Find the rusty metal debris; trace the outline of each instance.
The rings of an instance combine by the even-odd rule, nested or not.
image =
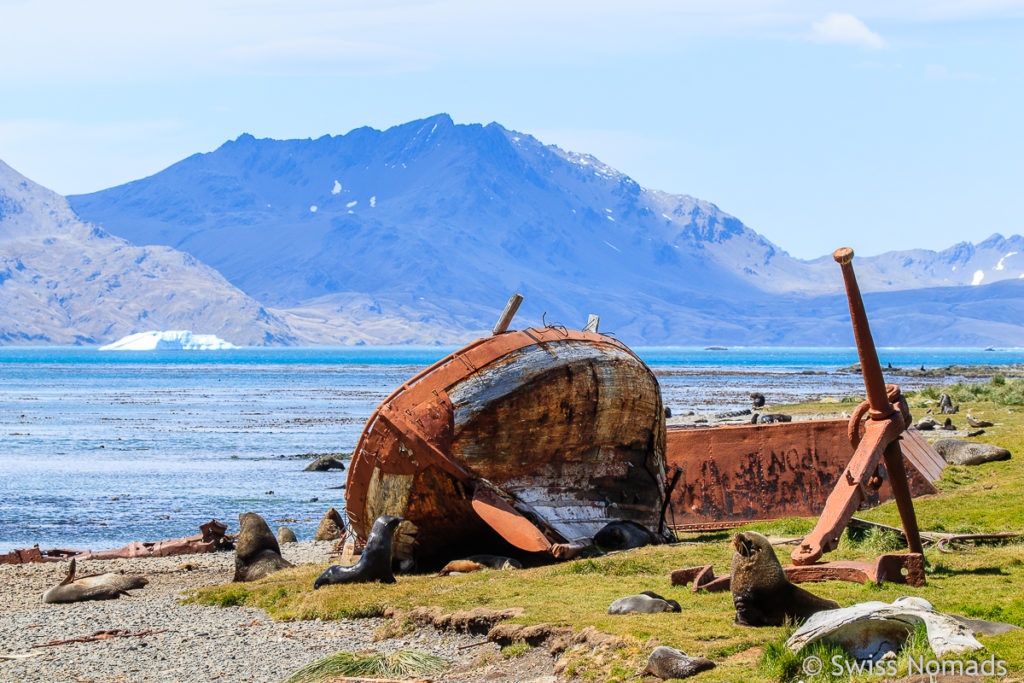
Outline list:
[[[981,534],[956,534],[919,530],[923,545],[933,545],[943,553],[967,552],[954,548],[950,550],[950,544],[967,543],[982,541],[1002,541],[1021,537],[1022,533],[1014,532],[988,533]],[[857,518],[851,518],[850,527],[875,528],[902,535],[902,530],[898,528]]]
[[[666,522],[673,531],[685,532],[722,530],[754,522],[791,517],[808,517],[820,514],[828,497],[853,456],[855,450],[848,438],[848,420],[832,419],[758,425],[736,425],[694,428],[668,428],[666,435],[667,470],[681,473],[679,482],[671,493]],[[921,438],[922,445],[915,441],[913,453],[906,449],[910,489],[914,496],[937,492],[931,482],[940,478],[944,460]],[[881,487],[867,490],[859,507],[872,507],[893,497],[886,472],[881,470]]]
[[[488,545],[507,543],[523,550],[571,558],[607,522],[629,519],[654,530],[658,527],[665,480],[665,426],[659,386],[650,369],[622,342],[600,333],[552,327],[507,331],[507,312],[492,336],[475,341],[416,375],[388,397],[371,416],[355,449],[345,490],[350,527],[364,539],[374,519],[383,514],[403,516],[418,528],[412,544],[396,543],[396,558],[447,559],[464,551],[485,552]]]
[[[16,549],[0,555],[0,564],[18,564],[42,562],[56,562],[65,561],[71,557],[80,553],[82,551],[63,549],[40,550],[37,543],[33,548],[25,549]]]
[[[838,580],[862,583],[871,582],[880,585],[886,582],[910,585],[916,587],[925,585],[924,564],[923,555],[915,553],[903,554],[882,554],[874,562],[842,561],[809,565],[785,565],[783,570],[788,580],[793,583],[815,582]],[[730,574],[715,577],[711,564],[670,571],[670,581],[673,586],[684,586],[692,584],[691,592],[722,592],[730,589]]]
[[[79,560],[102,559],[124,559],[140,557],[160,557],[191,554],[197,554],[232,549],[235,535],[226,533],[227,527],[216,520],[200,525],[201,534],[193,536],[154,542],[134,542],[121,548],[98,551],[89,551],[61,549],[40,551],[38,545],[30,549],[14,550],[0,556],[0,564],[14,564],[64,561],[74,558]]]

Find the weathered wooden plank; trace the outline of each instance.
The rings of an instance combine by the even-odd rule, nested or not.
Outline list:
[[[510,298],[498,321],[492,331],[492,335],[498,335],[506,332],[523,299],[520,294],[514,293]]]
[[[900,442],[901,449],[907,461],[919,472],[932,482],[940,480],[946,463],[942,457],[921,434],[918,430],[912,428],[905,431]]]

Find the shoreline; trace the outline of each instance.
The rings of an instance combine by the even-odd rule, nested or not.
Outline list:
[[[443,657],[452,663],[443,680],[535,680],[552,667],[550,658],[507,663],[492,642],[477,647],[480,636],[440,632],[428,627],[385,640],[375,640],[375,632],[390,620],[382,618],[294,621],[276,621],[262,609],[253,607],[214,607],[180,604],[182,597],[202,587],[227,583],[232,579],[234,552],[225,551],[196,555],[84,561],[79,564],[79,575],[107,572],[141,573],[151,583],[115,600],[46,605],[41,599],[42,592],[60,582],[67,573],[68,562],[0,565],[0,678],[31,683],[50,683],[56,681],[185,683],[200,680],[260,683],[281,682],[303,666],[341,650],[391,652],[411,648]],[[282,556],[296,564],[326,564],[334,542],[307,541],[282,545]],[[49,642],[87,636],[103,629],[151,634],[33,648]],[[481,656],[497,662],[479,668]],[[31,657],[4,660],[2,656],[27,655]]]

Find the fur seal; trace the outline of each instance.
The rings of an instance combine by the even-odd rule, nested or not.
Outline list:
[[[332,507],[325,514],[318,526],[314,540],[318,541],[337,540],[343,537],[346,529],[346,526],[341,516],[337,510]]]
[[[115,599],[122,595],[130,595],[126,592],[132,589],[141,588],[148,584],[148,580],[142,576],[107,573],[95,575],[89,575],[76,579],[76,559],[71,559],[67,576],[59,585],[49,589],[43,594],[42,598],[45,603],[64,603],[93,600],[102,600]]]
[[[690,657],[680,650],[665,646],[659,646],[650,655],[645,669],[640,674],[650,674],[662,679],[677,679],[689,677],[706,670],[713,669],[716,665],[711,660],[701,657]]]
[[[818,611],[839,608],[838,602],[821,598],[789,582],[776,555],[767,538],[756,532],[749,531],[733,534],[732,543],[736,551],[731,562],[731,591],[737,612],[734,624],[748,626],[774,626],[783,625],[787,619],[803,619]]]
[[[293,530],[285,526],[281,526],[278,530],[277,539],[279,544],[297,542],[297,538]]]
[[[294,565],[282,558],[278,542],[263,518],[255,513],[248,512],[239,514],[239,531],[235,551],[235,572],[233,581],[252,581],[264,577],[271,573]]]
[[[314,590],[326,585],[379,580],[383,583],[396,583],[392,570],[392,546],[395,530],[405,519],[386,515],[376,518],[359,561],[351,567],[331,566],[320,575],[314,583]]]
[[[636,595],[620,598],[614,601],[608,609],[608,614],[618,614],[641,613],[647,614],[667,612],[681,612],[681,606],[677,601],[666,599],[659,595],[650,591],[645,591]]]
[[[596,533],[593,539],[594,544],[605,550],[623,550],[661,543],[661,539],[641,524],[627,520],[620,520],[606,524]]]
[[[523,569],[522,563],[515,559],[503,556],[487,554],[479,554],[451,561],[442,568],[437,576],[475,572],[486,568],[500,570]]]

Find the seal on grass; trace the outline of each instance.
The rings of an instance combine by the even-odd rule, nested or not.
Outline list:
[[[619,614],[642,613],[648,614],[666,612],[681,612],[681,606],[677,601],[665,598],[651,591],[644,591],[639,594],[620,598],[614,601],[608,609],[608,614]]]
[[[737,611],[735,624],[747,626],[776,626],[784,624],[787,619],[805,619],[813,613],[840,607],[835,601],[821,598],[793,584],[787,579],[780,563],[767,538],[756,532],[749,531],[733,534],[732,543],[736,551],[732,559],[730,585],[734,603]]]
[[[357,582],[379,581],[383,583],[396,583],[392,570],[392,547],[394,534],[398,526],[405,520],[399,517],[385,515],[376,518],[359,561],[351,567],[331,566],[320,575],[314,583],[314,589],[329,585]]]
[[[67,576],[59,585],[49,589],[43,594],[42,598],[45,603],[66,603],[93,600],[102,600],[115,599],[123,595],[130,595],[126,592],[131,589],[141,588],[148,584],[148,579],[138,575],[126,575],[114,573],[107,573],[86,576],[76,579],[76,559],[71,559]]]
[[[623,550],[661,543],[661,539],[644,526],[631,520],[618,520],[607,524],[598,531],[593,538],[593,542],[602,549],[609,550]]]
[[[515,559],[509,557],[487,554],[479,554],[448,562],[439,572],[438,576],[469,573],[486,569],[504,570],[523,569],[522,563]]]
[[[253,581],[278,570],[295,566],[282,557],[278,542],[264,519],[256,513],[247,512],[239,515],[239,532],[235,549],[235,568],[234,581]]]

